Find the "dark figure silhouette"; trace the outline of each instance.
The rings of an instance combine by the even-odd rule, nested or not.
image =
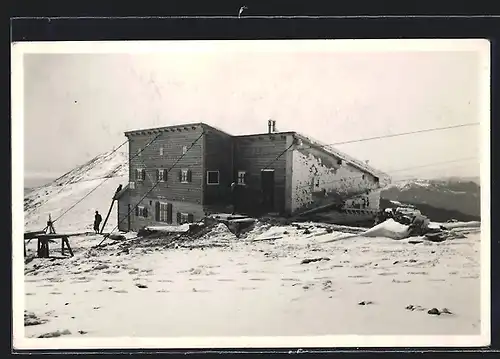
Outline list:
[[[100,223],[102,222],[102,218],[98,211],[96,211],[95,214],[94,226],[94,230],[96,233],[100,233],[99,232]]]

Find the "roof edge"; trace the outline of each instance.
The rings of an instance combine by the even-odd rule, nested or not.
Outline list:
[[[158,131],[174,129],[181,127],[186,127],[201,126],[205,125],[202,123],[183,123],[185,124],[180,124],[168,126],[164,126],[148,128],[133,130],[126,131],[124,132],[125,136],[136,134],[138,134],[142,132],[158,132]]]
[[[218,132],[228,136],[232,136],[232,135],[220,129],[202,122],[195,122],[197,123],[192,123],[176,124],[176,125],[156,127],[141,129],[125,131],[124,134],[126,136],[139,134],[147,132],[157,132],[185,127],[200,127]]]
[[[278,135],[294,135],[297,133],[294,131],[284,131],[280,132],[275,132],[267,133],[269,132],[263,133],[250,134],[242,135],[234,135],[232,136],[236,138],[255,137],[259,136]]]
[[[345,161],[354,167],[364,172],[376,177],[390,179],[389,175],[366,164],[343,152],[338,150],[331,146],[323,143],[303,134],[296,132],[296,136],[302,140],[311,144],[311,147],[319,149],[328,154],[339,158]]]

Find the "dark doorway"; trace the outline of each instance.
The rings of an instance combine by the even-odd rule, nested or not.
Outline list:
[[[266,170],[261,170],[261,185],[263,200],[263,210],[269,212],[274,211],[274,170]]]
[[[128,204],[128,210],[127,214],[128,212],[127,219],[127,231],[130,232],[131,228],[131,206],[132,205]]]

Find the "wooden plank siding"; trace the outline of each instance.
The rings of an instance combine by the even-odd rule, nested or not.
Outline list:
[[[178,211],[194,215],[197,220],[203,217],[202,203],[203,173],[203,143],[203,126],[180,126],[161,131],[147,131],[129,134],[129,181],[135,184],[128,188],[128,201],[133,209],[131,215],[131,230],[137,230],[145,226],[155,223],[155,208],[156,202],[164,202],[175,203],[173,210],[174,217]],[[175,164],[168,174],[164,182],[160,182],[151,190],[157,181],[157,169],[169,169]],[[187,183],[181,183],[179,173],[181,169],[189,169],[191,182]],[[148,217],[144,218],[136,215],[134,208],[138,204],[146,208],[148,212]],[[136,169],[145,169],[146,175],[144,181],[137,181],[136,176]],[[159,132],[160,136],[147,147],[145,147]],[[122,228],[127,227],[127,220],[123,220]],[[183,150],[184,145],[188,150],[183,157]],[[197,138],[198,140],[189,150],[189,148]],[[144,149],[141,154],[137,155],[140,149]],[[119,201],[125,202],[125,199]]]
[[[202,205],[183,201],[175,201],[160,199],[151,197],[147,197],[141,202],[141,206],[147,209],[147,217],[138,216],[134,209],[130,215],[131,223],[131,231],[137,231],[144,227],[158,225],[158,226],[171,225],[177,225],[177,213],[185,213],[192,216],[194,222],[200,221],[205,215],[204,210]],[[157,202],[164,203],[172,205],[172,223],[156,221],[155,208]],[[130,196],[131,208],[139,201],[141,197]],[[125,220],[125,226],[127,225]]]
[[[128,232],[129,228],[128,227],[128,205],[130,202],[128,190],[127,191],[127,192],[122,195],[117,201],[118,205],[117,204],[118,222],[118,228],[119,230],[124,232]],[[133,211],[130,215],[132,216],[134,214]],[[132,218],[130,218],[131,222],[132,224]]]
[[[129,181],[135,183],[135,188],[130,188],[131,196],[136,197],[145,195],[157,181],[156,174],[157,169],[170,169],[183,154],[183,146],[189,147],[202,133],[202,127],[197,125],[196,129],[179,127],[180,131],[176,130],[166,132],[162,132],[160,136],[138,156],[134,155],[158,134],[156,133],[130,136],[129,148],[130,154]],[[204,177],[202,170],[202,141],[201,137],[168,174],[167,179],[163,182],[158,183],[154,189],[149,193],[148,197],[202,204],[202,186]],[[191,170],[191,183],[181,183],[178,172],[183,168]],[[136,181],[136,169],[146,169],[146,178],[142,181]],[[160,148],[163,148],[163,155],[160,154]]]
[[[233,139],[231,136],[221,132],[215,131],[209,129],[205,135],[204,150],[204,189],[203,204],[207,206],[220,205],[224,206],[230,204],[230,187],[235,175],[233,171]],[[219,185],[207,184],[207,176],[208,171],[219,171]]]
[[[277,158],[286,148],[287,140],[287,135],[279,134],[263,134],[254,136],[243,136],[235,137],[234,146],[234,171],[246,171],[247,175],[247,187],[241,192],[240,199],[240,205],[243,210],[249,214],[257,212],[260,210],[262,202],[261,179],[261,170],[268,166],[269,169],[274,169],[275,173],[274,178],[275,182],[274,193],[274,212],[285,213],[286,166],[286,160],[287,156],[284,154]]]

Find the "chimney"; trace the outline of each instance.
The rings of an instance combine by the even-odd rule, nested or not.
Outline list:
[[[268,133],[271,133],[272,132],[272,128],[273,124],[272,125],[273,121],[272,120],[268,120]]]
[[[273,133],[276,132],[276,122],[274,119],[272,122],[272,131]]]

